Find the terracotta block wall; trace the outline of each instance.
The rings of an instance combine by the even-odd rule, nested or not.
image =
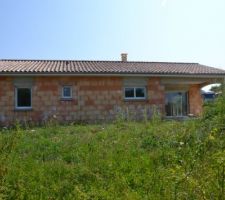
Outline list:
[[[203,109],[202,104],[203,106],[203,100],[201,94],[201,85],[191,85],[189,89],[189,106],[190,112],[188,113],[193,114],[196,116],[198,116],[202,113]]]
[[[147,100],[133,100],[125,101],[123,97],[123,77],[37,77],[33,78],[32,95],[32,110],[26,111],[21,111],[15,110],[15,90],[13,80],[15,79],[11,77],[0,77],[0,124],[10,124],[17,120],[22,121],[34,121],[36,122],[48,120],[52,118],[55,118],[60,121],[85,121],[89,122],[108,121],[113,120],[121,114],[126,117],[138,119],[145,117],[151,118],[153,106],[157,107],[160,112],[164,113],[164,104],[165,98],[164,87],[160,82],[160,78],[149,78],[147,85]],[[61,100],[61,94],[62,86],[66,85],[72,86],[73,100]]]
[[[150,98],[149,99],[149,104],[151,105],[155,105],[155,107],[157,107],[162,114],[165,114],[165,86],[161,84],[161,82],[160,78],[150,78],[148,82],[148,93]]]

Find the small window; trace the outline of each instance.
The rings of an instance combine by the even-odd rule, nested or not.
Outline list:
[[[71,99],[72,97],[72,87],[70,86],[63,86],[62,91],[62,98],[67,99]]]
[[[134,88],[125,88],[125,98],[134,98],[135,97]]]
[[[31,88],[16,88],[16,108],[19,109],[27,109],[32,108],[32,92]]]
[[[136,88],[136,97],[139,98],[145,98],[145,88]]]
[[[146,88],[144,87],[128,87],[124,89],[125,94],[124,95],[125,99],[146,99]]]

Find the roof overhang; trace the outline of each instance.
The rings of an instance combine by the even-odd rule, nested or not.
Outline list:
[[[133,77],[169,77],[174,78],[172,77],[183,78],[201,78],[220,79],[225,79],[225,74],[171,74],[153,73],[149,73],[151,74],[145,73],[57,73],[51,72],[41,73],[37,72],[33,73],[23,72],[4,72],[2,73],[1,71],[0,76],[34,76],[32,77],[39,76],[76,76],[81,77],[79,76],[91,77],[95,76],[100,77],[105,77],[103,76],[112,77],[128,77],[126,76]]]
[[[161,79],[161,83],[165,84],[166,85],[179,85],[181,84],[185,85],[200,84],[206,84],[206,85],[214,83],[219,83],[223,82],[224,78],[217,78],[201,77],[171,77],[173,78],[169,77],[164,77]]]

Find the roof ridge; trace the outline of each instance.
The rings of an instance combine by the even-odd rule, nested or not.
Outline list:
[[[126,61],[126,62],[115,60],[81,60],[65,59],[0,59],[0,61],[13,61],[24,62],[28,61],[39,62],[102,62],[119,63],[157,63],[174,64],[198,64],[200,63],[194,62],[177,62],[161,61]]]

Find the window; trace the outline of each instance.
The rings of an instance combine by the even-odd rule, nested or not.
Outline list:
[[[15,101],[16,105],[16,108],[19,109],[27,109],[32,108],[32,92],[31,88],[16,88],[16,100],[15,98],[16,102]]]
[[[146,99],[146,88],[144,87],[126,87],[124,90],[125,95],[124,93],[125,100],[126,99]]]
[[[65,99],[71,99],[72,97],[72,87],[70,86],[63,86],[62,91],[62,98]]]

